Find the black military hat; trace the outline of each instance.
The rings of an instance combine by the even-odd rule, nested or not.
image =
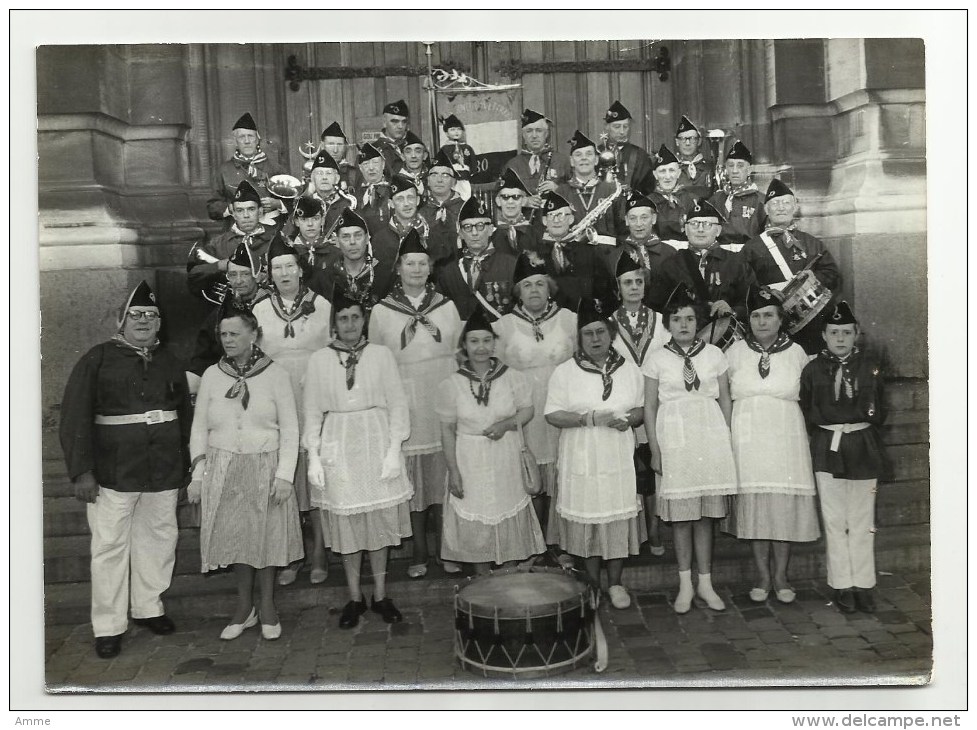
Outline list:
[[[751,286],[747,292],[746,303],[746,308],[749,313],[770,306],[782,305],[783,297],[777,292],[765,286]]]
[[[527,195],[530,195],[529,191],[517,173],[511,168],[506,168],[499,182],[499,190],[510,189],[516,189],[520,190]]]
[[[358,297],[352,296],[345,287],[341,285],[334,286],[331,300],[332,310],[332,316],[334,317],[344,310],[354,306],[364,309],[364,300]]]
[[[656,204],[646,196],[632,189],[625,200],[625,213],[637,208],[647,207],[652,209],[653,211],[657,211]]]
[[[513,284],[517,284],[530,276],[537,275],[547,275],[547,271],[545,262],[539,254],[533,251],[525,251],[518,256],[513,273]]]
[[[260,195],[254,186],[247,180],[243,180],[238,186],[233,197],[233,202],[252,202],[256,203],[260,206],[261,202]]]
[[[257,126],[252,116],[248,111],[236,121],[232,127],[232,130],[243,129],[248,130],[257,131]]]
[[[316,155],[313,161],[312,170],[319,168],[326,168],[336,170],[338,173],[338,165],[334,158],[329,153],[322,151]]]
[[[741,141],[737,140],[731,148],[726,156],[726,160],[735,159],[741,159],[751,164],[753,163],[753,157],[751,152]]]
[[[260,262],[256,261],[249,246],[243,240],[237,246],[229,259],[229,263],[239,266],[248,268],[251,273],[256,276],[260,269]]]
[[[357,163],[360,164],[371,159],[382,157],[382,154],[379,149],[369,142],[366,142],[359,148],[357,156]]]
[[[626,249],[622,249],[615,268],[615,278],[618,278],[628,273],[635,271],[640,271],[642,268],[640,263],[632,253]]]
[[[419,194],[419,191],[416,184],[412,179],[400,174],[394,174],[391,179],[390,185],[391,193],[391,197],[407,190],[413,190]]]
[[[576,130],[572,138],[568,141],[570,145],[570,153],[572,153],[579,149],[585,148],[589,146],[592,147],[596,150],[596,144],[579,130]]]
[[[842,300],[830,311],[828,316],[825,321],[825,325],[831,325],[858,324],[857,320],[850,306],[846,301]]]
[[[295,257],[297,261],[301,258],[295,248],[285,241],[280,232],[275,235],[270,244],[267,253],[267,259],[269,264],[276,258],[282,256],[291,255]]]
[[[148,284],[143,280],[131,291],[122,312],[124,313],[132,307],[151,307],[158,308],[158,304],[154,293]]]
[[[430,254],[424,246],[417,230],[412,228],[403,238],[400,242],[398,250],[398,258],[408,254],[417,253]]]
[[[706,218],[713,217],[717,218],[719,222],[723,222],[727,219],[705,198],[701,197],[694,200],[692,207],[687,213],[686,219],[691,220],[697,218]]]
[[[654,156],[653,163],[653,168],[657,169],[659,167],[673,163],[679,163],[676,155],[663,144]]]
[[[472,195],[463,205],[459,213],[458,219],[459,223],[466,220],[480,218],[491,219],[488,207],[482,199],[476,195]]]
[[[443,149],[438,151],[432,162],[428,172],[430,173],[435,168],[446,168],[449,173],[454,177],[458,176],[451,160]]]
[[[339,121],[334,121],[322,131],[320,138],[323,139],[327,137],[340,137],[345,140],[347,140],[347,138],[338,122]]]
[[[541,208],[544,214],[547,214],[566,207],[568,208],[572,206],[564,197],[554,192],[543,194]]]
[[[533,110],[526,108],[521,115],[521,126],[524,127],[539,121],[544,120],[549,121],[545,116]]]
[[[680,282],[674,287],[661,311],[664,312],[671,310],[676,311],[687,306],[697,308],[700,303],[693,290],[684,283]]]
[[[302,196],[297,201],[295,209],[295,218],[310,218],[318,215],[322,215],[324,211],[322,201],[317,198],[310,196]]]
[[[577,311],[577,329],[579,330],[588,325],[600,321],[607,321],[613,313],[614,308],[610,306],[608,302],[601,298],[589,296],[585,296],[580,299]]]
[[[453,128],[459,128],[464,129],[464,125],[458,117],[454,114],[451,114],[443,120],[442,127],[445,132]]]
[[[409,110],[406,102],[402,99],[397,101],[386,104],[381,111],[385,114],[388,114],[405,117],[409,117]]]
[[[605,123],[608,123],[625,120],[633,118],[631,114],[627,108],[623,106],[619,100],[615,100],[605,113],[604,118]]]
[[[350,208],[344,208],[336,224],[336,230],[338,231],[344,228],[353,227],[359,227],[365,232],[368,230],[368,226],[362,217],[357,214]]]
[[[469,332],[482,331],[486,331],[494,335],[497,335],[491,324],[492,320],[489,315],[482,306],[477,305],[473,313],[465,323],[461,335],[462,342]]]
[[[682,134],[691,131],[701,134],[699,130],[696,126],[687,116],[683,115],[677,129],[676,128],[675,136],[677,137]]]
[[[785,184],[777,178],[773,178],[769,185],[765,195],[765,202],[768,202],[778,197],[794,195],[791,189]]]
[[[404,146],[416,145],[420,145],[425,146],[423,141],[415,134],[412,131],[408,130],[404,138]]]

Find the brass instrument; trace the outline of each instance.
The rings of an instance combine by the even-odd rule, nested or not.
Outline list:
[[[713,186],[713,192],[721,190],[728,193],[731,188],[726,171],[723,157],[725,153],[725,144],[726,134],[724,130],[720,129],[710,129],[706,135],[714,161]]]
[[[625,190],[625,186],[620,183],[620,181],[615,180],[616,184],[616,189],[612,194],[603,199],[560,239],[561,242],[566,242],[578,239],[588,228],[592,228],[595,222],[605,213],[610,209],[614,202]]]
[[[201,295],[205,300],[214,304],[221,304],[228,290],[229,285],[225,278],[224,280],[214,281],[206,286],[201,291]],[[203,263],[216,263],[220,260],[213,255],[209,254],[202,250],[200,241],[192,247],[190,254],[190,262],[187,267],[188,271],[190,270],[192,261],[197,261]]]
[[[301,180],[290,175],[285,174],[281,174],[270,177],[266,185],[269,195],[280,200],[294,200],[300,197],[306,186]]]

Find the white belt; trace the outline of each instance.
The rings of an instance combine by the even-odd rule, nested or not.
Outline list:
[[[821,424],[820,428],[834,432],[830,444],[830,450],[836,452],[839,450],[840,443],[842,435],[853,432],[863,430],[870,427],[871,424],[864,422],[858,423],[830,424]]]
[[[173,410],[152,410],[140,414],[118,415],[109,416],[103,415],[96,415],[94,419],[95,424],[100,425],[127,425],[144,423],[148,425],[163,423],[177,420],[178,416],[177,411]]]

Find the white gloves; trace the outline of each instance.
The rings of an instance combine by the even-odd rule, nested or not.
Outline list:
[[[381,480],[386,480],[398,477],[401,473],[401,451],[399,443],[394,443],[388,450],[383,460],[381,473],[380,476]]]
[[[198,479],[193,479],[190,483],[187,489],[187,501],[191,504],[195,504],[201,502],[202,481]]]
[[[324,469],[318,454],[309,452],[308,455],[308,461],[307,474],[309,482],[315,487],[322,488],[325,486],[325,478]]]

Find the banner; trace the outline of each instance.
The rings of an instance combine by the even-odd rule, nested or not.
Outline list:
[[[465,126],[464,141],[473,148],[476,156],[472,177],[472,184],[493,183],[500,177],[503,165],[518,152],[520,138],[521,86],[501,90],[483,89],[437,89],[436,94],[437,115],[441,120],[454,113]],[[446,133],[439,128],[441,147],[449,143]]]

